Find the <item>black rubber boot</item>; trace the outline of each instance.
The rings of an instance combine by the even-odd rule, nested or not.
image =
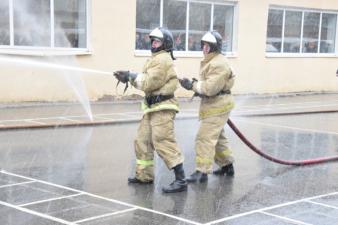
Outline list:
[[[222,176],[226,174],[228,176],[234,176],[234,169],[233,164],[229,164],[227,165],[222,167],[217,170],[213,171],[213,174],[217,175]]]
[[[146,181],[142,181],[135,177],[130,177],[132,178],[128,178],[128,183],[133,184],[152,184],[153,182],[153,180]]]
[[[185,180],[185,175],[183,167],[183,164],[179,164],[173,168],[174,170],[175,175],[175,179],[169,186],[161,188],[164,193],[171,193],[182,192],[187,190],[187,183]]]
[[[198,182],[202,183],[207,181],[208,179],[208,175],[205,173],[203,173],[199,171],[195,171],[194,173],[189,176],[186,180],[187,182],[191,183]]]

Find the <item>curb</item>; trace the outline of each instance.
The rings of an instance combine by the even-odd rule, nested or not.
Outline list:
[[[14,130],[35,129],[47,129],[54,128],[52,129],[61,128],[75,127],[98,126],[112,125],[123,124],[127,124],[140,122],[141,118],[137,119],[117,119],[105,121],[80,122],[71,122],[60,124],[56,123],[28,125],[20,125],[4,126],[0,127],[0,131]],[[287,112],[265,113],[240,113],[232,115],[235,117],[252,117],[285,116],[300,115],[309,114],[332,113],[337,113],[338,110],[320,110],[316,111],[309,111]],[[189,115],[185,116],[180,116],[176,117],[176,120],[198,119],[198,115]]]

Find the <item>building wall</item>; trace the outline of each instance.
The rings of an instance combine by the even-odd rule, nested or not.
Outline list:
[[[11,62],[0,61],[1,67],[0,102],[43,101],[73,101],[77,99],[75,92],[82,96],[84,87],[87,91],[90,100],[97,100],[105,96],[112,96],[121,95],[123,91],[122,85],[116,90],[116,81],[111,74],[80,72],[53,69],[14,62],[32,59],[50,63],[63,64],[106,72],[110,72],[121,69],[127,69],[141,72],[144,63],[149,56],[136,55],[134,50],[136,21],[136,0],[114,1],[107,0],[95,1],[91,0],[90,5],[91,16],[90,21],[90,53],[74,56],[20,56],[14,55]],[[235,44],[237,49],[234,56],[229,56],[229,62],[232,66],[236,74],[236,82],[233,92],[237,94],[246,94],[253,93],[257,94],[314,91],[337,91],[338,80],[335,75],[338,64],[338,56],[334,57],[266,57],[265,49],[268,9],[270,4],[338,11],[338,1],[326,0],[238,0],[236,34],[237,38]],[[199,64],[203,55],[196,57],[179,56],[175,63],[180,77],[198,77]],[[178,96],[191,96],[191,93],[180,88],[176,91]],[[127,95],[143,93],[133,88],[127,91]],[[83,79],[85,86],[80,85]]]
[[[338,2],[327,0],[315,1],[299,0],[301,1],[283,0],[269,0],[255,1],[245,0],[239,2],[238,58],[230,61],[238,74],[236,86],[233,90],[238,93],[269,93],[292,92],[315,91],[337,91],[337,79],[334,74],[337,68],[337,57],[325,58],[327,57],[278,57],[274,58],[265,56],[265,47],[268,11],[269,4],[307,8],[338,10]]]

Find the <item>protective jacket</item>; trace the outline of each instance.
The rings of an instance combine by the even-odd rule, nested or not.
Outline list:
[[[219,53],[215,52],[207,55],[201,63],[200,66],[200,80],[193,83],[193,90],[197,93],[203,96],[201,100],[199,114],[200,120],[211,116],[226,114],[234,107],[234,102],[232,97],[230,93],[230,90],[234,84],[234,76],[232,71],[227,62],[225,56]]]
[[[174,134],[174,120],[176,114],[179,110],[177,101],[174,97],[174,93],[177,88],[178,81],[177,74],[174,69],[173,61],[169,53],[163,50],[152,54],[152,57],[146,62],[142,73],[137,75],[135,79],[131,81],[132,85],[141,90],[145,93],[145,98],[142,104],[144,115],[140,123],[135,141],[136,167],[136,178],[144,182],[151,181],[154,179],[154,152],[157,152],[159,156],[163,159],[168,168],[171,169],[178,165],[183,163],[183,156],[176,142]]]
[[[168,52],[163,50],[159,52],[153,53],[150,59],[148,59],[143,68],[142,74],[138,74],[137,78],[131,82],[133,86],[145,92],[145,100],[142,104],[142,108],[145,113],[164,110],[173,110],[177,112],[179,111],[178,104],[177,100],[173,97],[163,101],[153,104],[149,105],[146,100],[146,98],[152,97],[155,99],[159,96],[173,96],[178,84],[177,74],[174,68],[173,60]]]

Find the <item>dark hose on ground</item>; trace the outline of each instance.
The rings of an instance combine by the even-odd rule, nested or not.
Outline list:
[[[252,150],[256,153],[264,158],[269,160],[273,162],[285,165],[301,166],[318,164],[323,163],[334,161],[338,161],[338,156],[326,157],[311,159],[295,161],[291,161],[278,159],[265,153],[250,142],[231,120],[230,118],[227,123],[230,127],[243,142]]]

